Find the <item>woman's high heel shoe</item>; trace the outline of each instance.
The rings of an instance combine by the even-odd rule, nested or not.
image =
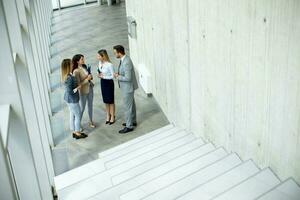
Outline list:
[[[106,118],[106,124],[109,124],[110,122],[110,114],[107,120]]]
[[[114,120],[113,121],[109,121],[109,125],[111,125],[115,123],[115,115],[113,118]],[[111,116],[111,118],[112,118],[112,117]]]
[[[96,127],[94,123],[92,122],[90,122],[89,125],[89,127],[94,128]]]

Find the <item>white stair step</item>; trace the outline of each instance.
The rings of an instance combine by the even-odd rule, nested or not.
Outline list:
[[[228,191],[214,198],[216,200],[233,200],[231,199],[240,200],[252,200],[258,197],[266,192],[280,183],[278,179],[272,172],[269,168],[263,170],[254,176],[250,178],[242,183],[234,187]]]
[[[171,184],[165,186],[154,192],[149,194],[144,198],[143,199],[151,200],[158,199],[170,200],[174,199],[192,188],[196,185],[204,184],[206,182],[222,174],[238,165],[242,162],[239,157],[235,154],[231,154],[218,161],[202,169],[201,168],[197,171]]]
[[[102,160],[98,159],[80,167],[69,171],[56,177],[55,176],[56,190],[60,190],[63,188],[90,177],[96,174],[105,170],[105,166]],[[144,156],[140,156],[139,160],[133,159],[134,163],[129,163],[127,168],[123,167],[124,170],[129,169],[129,168],[146,161],[147,158],[151,160],[151,156],[155,156],[154,153],[157,153],[157,157],[159,153],[163,154],[173,148],[175,148],[184,143],[194,140],[196,138],[191,134],[183,133],[177,132],[179,133],[174,134],[168,138],[162,140],[157,144],[165,144],[161,147],[154,150],[150,157],[146,152]],[[136,155],[140,152],[144,153],[146,148],[141,148],[136,151],[132,152],[120,157],[119,158],[123,160],[128,160]],[[118,158],[113,161],[118,162]],[[171,141],[169,144],[164,143]],[[151,148],[155,148],[154,144]],[[149,145],[148,148],[149,150]],[[114,166],[109,166],[112,167]]]
[[[113,160],[129,153],[130,152],[132,152],[137,151],[137,150],[146,146],[149,146],[161,141],[162,140],[167,139],[167,140],[175,134],[182,131],[182,129],[177,128],[173,128],[166,131],[156,135],[152,137],[129,146],[121,151],[118,151],[110,154],[104,157],[98,157],[105,163],[108,161]]]
[[[91,162],[87,164],[71,170],[55,177],[54,178],[54,179],[56,190],[60,190],[68,186],[78,182],[82,180],[92,176],[96,174],[105,170],[104,164],[101,160],[97,159],[97,160]]]
[[[125,162],[131,162],[129,161],[139,156],[141,156],[147,153],[155,152],[160,153],[161,149],[160,147],[164,147],[167,145],[182,138],[186,139],[183,141],[191,141],[196,139],[194,135],[193,134],[189,134],[185,131],[180,131],[166,138],[162,139],[161,140],[150,145],[145,145],[145,146],[127,154],[123,156],[117,158],[113,160],[108,161],[104,164],[107,169],[112,168]]]
[[[149,138],[151,138],[157,135],[170,129],[174,128],[175,127],[171,124],[168,125],[163,127],[155,130],[151,132],[136,138],[119,145],[115,147],[109,149],[98,154],[100,158],[105,157],[109,155],[123,150],[130,146],[140,142]]]
[[[195,189],[191,190],[186,193],[181,195],[177,200],[198,200],[201,196],[201,200],[207,200],[211,199],[221,193],[240,183],[245,180],[259,172],[259,168],[251,161],[250,160],[241,164],[224,174],[204,184],[197,187],[197,183],[194,184]]]
[[[62,190],[58,190],[57,193],[59,197],[59,199],[64,200],[75,200],[73,199],[80,200],[87,199],[92,196],[96,194],[100,191],[102,191],[108,188],[112,187],[111,176],[111,172],[112,171],[108,170],[83,180],[79,182],[64,188]]]
[[[56,190],[60,190],[63,188],[78,182],[94,175],[105,170],[104,165],[102,160],[98,159],[80,167],[69,171],[65,173],[54,178],[56,186]],[[130,166],[131,169],[136,165],[147,161],[160,156],[165,153],[179,148],[181,146],[189,143],[196,140],[195,145],[201,146],[204,142],[200,139],[195,140],[194,136],[190,134],[189,134],[187,135],[169,143],[161,147],[135,158],[128,162],[130,162],[134,164]],[[123,169],[128,169],[129,167],[125,168]]]
[[[111,179],[111,177],[127,170],[131,169],[131,168],[140,164],[141,160],[138,159],[134,162],[127,162],[102,172],[94,175],[94,176],[77,183],[58,191],[57,192],[62,199],[66,199],[79,198],[79,197],[83,199],[93,195],[106,189],[112,186],[113,185]],[[91,187],[87,192],[81,193],[78,192],[82,190],[78,190],[75,188],[84,188],[90,185],[95,185],[96,184],[98,189],[94,189],[94,186],[91,186]]]
[[[207,167],[220,160],[227,156],[227,152],[222,148],[219,148],[214,151],[207,154],[186,164],[171,171],[142,185],[131,191],[121,196],[120,199],[125,200],[134,200],[141,199],[157,191],[174,183],[187,176]],[[241,162],[239,158],[236,156],[238,158],[239,162]],[[160,198],[158,199],[162,199],[166,200],[164,198]]]
[[[204,144],[204,142],[200,139],[198,139],[187,142],[185,141],[187,140],[189,135],[187,137],[186,135],[186,140],[182,139],[175,141],[164,146],[162,148],[164,148],[164,151],[160,150],[161,148],[155,149],[155,150],[131,160],[130,162],[138,163],[142,163],[142,164],[132,167],[128,170],[112,177],[112,181],[114,185],[118,184],[131,178],[135,176],[160,165],[188,152],[194,150]],[[169,151],[167,150],[170,149]]]
[[[132,189],[136,188],[136,187],[148,182],[169,172],[169,171],[174,170],[191,162],[196,159],[206,155],[211,152],[215,151],[215,147],[210,143],[199,147],[193,150],[186,147],[191,145],[187,144],[182,150],[171,152],[160,157],[164,157],[165,162],[161,163],[159,158],[153,160],[153,163],[157,162],[158,166],[153,164],[153,168],[148,169],[149,164],[151,168],[151,162],[146,162],[141,165],[136,168],[141,174],[132,174],[133,176],[129,179],[124,182],[118,184],[101,192],[101,191],[93,197],[100,199],[107,200],[119,200],[120,195],[125,193]],[[132,173],[132,170],[130,170],[129,173]],[[122,176],[126,173],[119,175]]]
[[[257,198],[260,200],[300,200],[300,188],[294,180],[290,179],[287,180],[283,182],[275,188],[270,191],[262,196],[263,197]]]

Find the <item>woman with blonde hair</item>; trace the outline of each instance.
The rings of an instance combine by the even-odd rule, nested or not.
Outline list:
[[[71,59],[64,59],[61,64],[61,78],[64,85],[65,86],[64,99],[68,106],[70,114],[70,128],[72,131],[73,138],[74,138],[78,139],[87,137],[87,135],[83,133],[80,132],[80,128],[81,112],[79,104],[79,94],[78,89],[80,89],[82,85],[78,85],[78,84],[75,78],[72,74]]]
[[[98,73],[98,77],[101,78],[101,89],[103,102],[105,103],[106,109],[106,124],[112,125],[115,121],[115,114],[114,93],[114,84],[113,77],[114,73],[113,66],[105,49],[102,49],[98,51],[97,58],[99,61]]]

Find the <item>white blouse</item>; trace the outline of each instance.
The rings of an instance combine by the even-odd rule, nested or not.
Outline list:
[[[108,62],[104,62],[104,63],[99,62],[99,64],[98,68],[101,73],[102,73],[103,77],[103,79],[113,79],[114,70],[113,67],[112,63]]]

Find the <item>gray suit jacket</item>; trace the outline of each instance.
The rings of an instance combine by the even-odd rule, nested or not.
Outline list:
[[[129,56],[125,55],[125,56],[119,67],[118,71],[119,73],[118,79],[120,88],[123,94],[124,93],[130,93],[137,89],[138,87],[138,85],[135,73],[133,64]]]

